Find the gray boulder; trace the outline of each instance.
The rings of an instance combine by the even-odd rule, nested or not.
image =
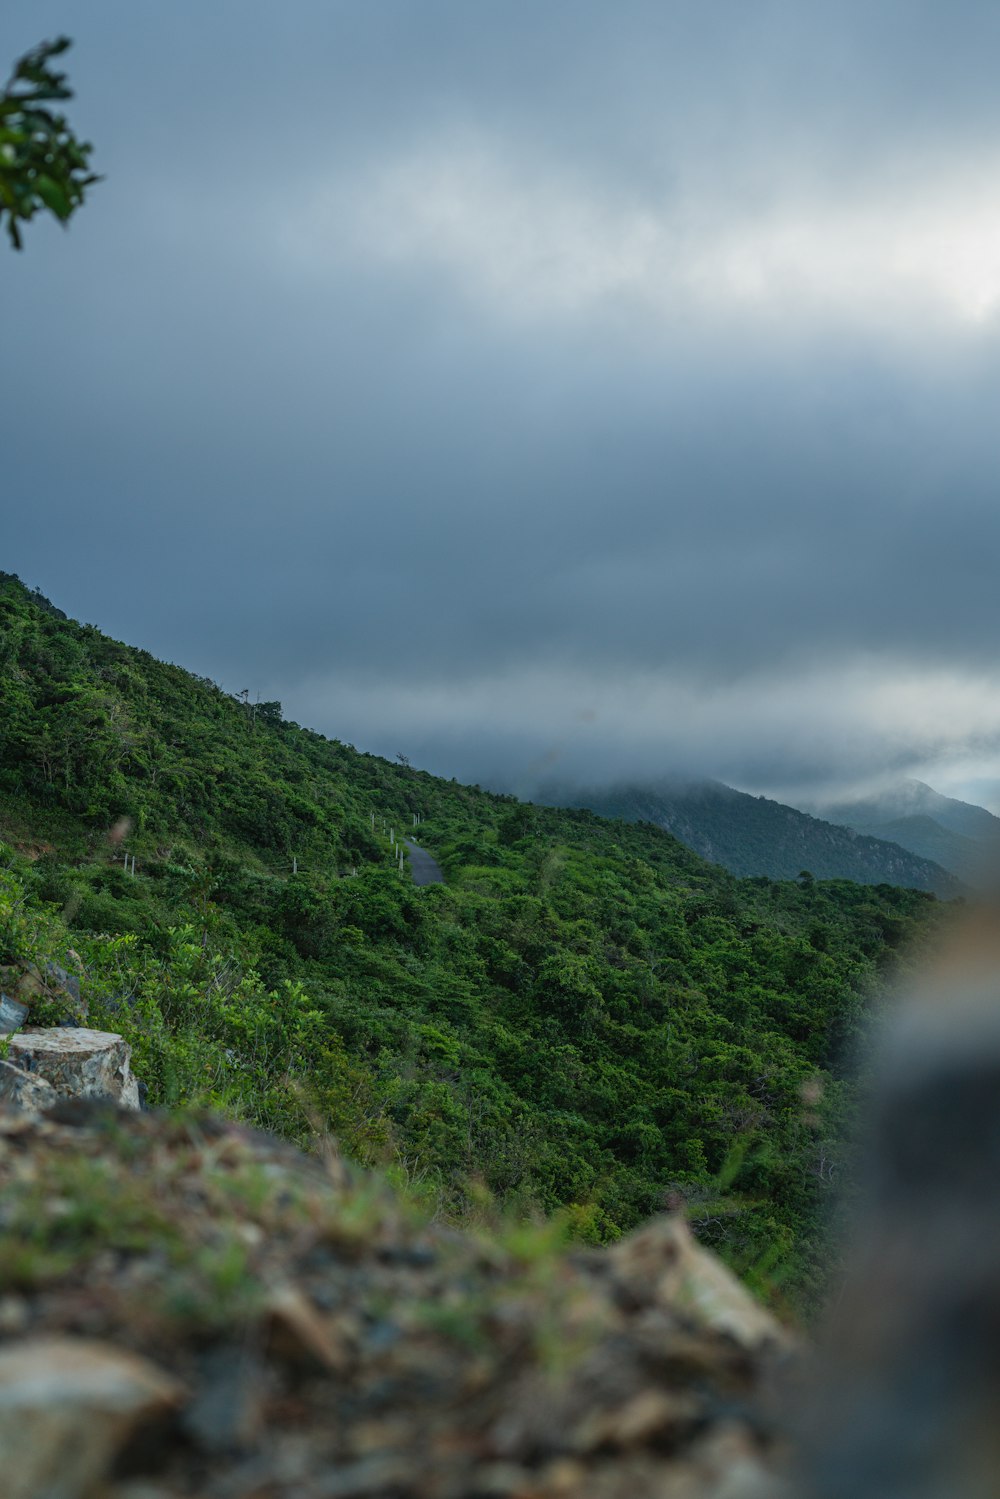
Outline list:
[[[10,1037],[8,1061],[33,1078],[39,1078],[52,1085],[57,1093],[78,1098],[108,1100],[125,1109],[136,1110],[140,1108],[139,1086],[130,1069],[131,1049],[120,1035],[81,1027],[57,1028],[26,1027]]]

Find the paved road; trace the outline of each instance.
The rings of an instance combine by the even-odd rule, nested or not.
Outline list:
[[[444,883],[444,876],[439,866],[429,853],[423,849],[410,838],[403,839],[409,850],[412,875],[415,885],[424,886],[436,883]]]

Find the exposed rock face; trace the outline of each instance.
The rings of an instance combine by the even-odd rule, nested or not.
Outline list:
[[[123,1108],[138,1110],[140,1106],[138,1085],[130,1069],[130,1048],[120,1035],[80,1027],[60,1028],[26,1027],[10,1037],[9,1061],[24,1072],[48,1082],[58,1093],[79,1098],[109,1100]]]
[[[90,1340],[61,1337],[47,1337],[9,1344],[0,1350],[0,1445],[5,1499],[91,1499],[109,1472],[115,1458],[143,1424],[163,1418],[181,1401],[182,1387],[144,1358]]]
[[[29,1014],[29,1006],[0,991],[0,1033],[8,1033],[18,1029],[26,1022]]]

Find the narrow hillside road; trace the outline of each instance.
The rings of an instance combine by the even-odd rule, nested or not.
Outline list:
[[[445,882],[443,873],[434,858],[411,839],[404,839],[409,851],[412,876],[415,884],[421,886]]]

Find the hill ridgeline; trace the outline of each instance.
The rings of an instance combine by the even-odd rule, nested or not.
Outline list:
[[[753,796],[715,781],[681,783],[665,780],[648,784],[629,784],[592,788],[543,788],[539,800],[558,806],[585,806],[605,817],[651,823],[669,832],[703,857],[739,876],[767,876],[774,879],[795,879],[803,870],[820,879],[847,879],[863,884],[891,884],[931,891],[945,898],[961,893],[961,881],[929,856],[891,839],[888,829],[879,836],[868,836],[870,830],[838,825],[839,816],[828,821],[763,797]]]

